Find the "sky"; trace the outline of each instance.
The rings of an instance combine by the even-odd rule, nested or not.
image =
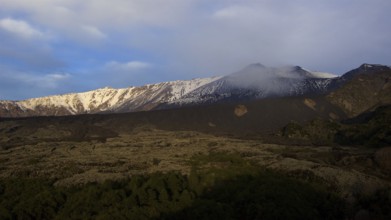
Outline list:
[[[299,65],[307,69],[332,73],[340,75],[364,63],[391,64],[391,0],[385,0],[242,0],[58,0],[0,0],[0,100],[17,100],[50,95],[86,91],[104,87],[122,88],[172,80],[180,80],[229,74],[237,71],[252,63],[261,63],[267,66]]]

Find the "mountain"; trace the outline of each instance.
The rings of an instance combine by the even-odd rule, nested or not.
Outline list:
[[[181,99],[175,100],[169,104],[178,106],[210,103],[260,99],[264,98],[297,96],[302,95],[309,94],[313,95],[324,94],[328,92],[331,84],[336,76],[329,74],[308,71],[298,66],[289,66],[276,68],[266,67],[258,63],[252,64],[237,72],[219,79],[210,83],[200,87],[185,95]]]
[[[364,64],[359,67],[348,72],[333,82],[333,86],[337,88],[327,95],[327,99],[333,104],[344,110],[349,117],[354,117],[364,112],[373,110],[378,107],[391,104],[391,67],[382,65]]]
[[[382,105],[382,103],[391,103],[387,94],[390,67],[382,65],[365,64],[338,77],[329,73],[313,72],[298,66],[267,67],[257,63],[248,66],[241,70],[230,75],[184,81],[175,81],[121,89],[105,88],[82,93],[77,93],[37,98],[20,101],[0,101],[0,117],[56,116],[101,113],[113,113],[143,111],[220,103],[231,103],[270,98],[306,96],[310,97],[322,95],[327,95],[329,102],[339,107],[349,115],[353,116],[371,108]],[[361,99],[362,93],[367,93],[374,92],[368,99]],[[351,89],[359,90],[355,94],[361,94],[357,98],[350,94]],[[360,84],[370,84],[362,90]]]
[[[116,112],[120,111],[125,112],[150,110],[162,103],[176,100],[195,89],[199,87],[219,79],[221,77],[210,77],[212,78],[196,79],[185,81],[181,81],[165,82],[156,84],[152,84],[139,87],[131,87],[122,89],[104,88],[82,93],[76,93],[36,98],[20,101],[0,101],[0,117],[15,117],[38,116],[47,116],[52,115],[56,116],[65,115],[72,115],[93,113],[106,112]]]

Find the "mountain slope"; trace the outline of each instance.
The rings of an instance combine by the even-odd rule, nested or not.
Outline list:
[[[239,105],[234,103],[221,103],[213,105],[193,106],[188,106],[181,108],[152,111],[145,111],[116,114],[96,114],[53,117],[5,118],[0,118],[0,137],[0,146],[8,148],[24,143],[35,144],[45,141],[50,142],[56,141],[60,138],[70,141],[100,141],[104,139],[114,137],[118,134],[127,134],[140,127],[153,128],[172,131],[196,131],[219,135],[228,135],[243,136],[250,135],[255,137],[259,135],[275,131],[293,120],[299,123],[303,123],[318,118],[328,119],[344,118],[345,114],[338,108],[332,105],[323,98],[286,97],[286,98],[265,99],[243,102]],[[40,137],[45,139],[36,139]]]
[[[117,111],[136,111],[153,109],[157,105],[164,102],[173,101],[179,98],[197,88],[220,78],[221,77],[210,77],[212,78],[196,79],[185,81],[179,81],[167,82],[136,87],[131,87],[123,89],[104,88],[87,92],[35,98],[21,101],[0,101],[0,117],[46,116],[51,115],[57,116],[64,115],[69,115]]]
[[[275,68],[267,67],[260,64],[252,64],[237,72],[205,85],[189,93],[180,99],[169,104],[176,105],[200,104],[209,103],[243,100],[250,100],[274,97],[281,97],[296,96],[308,94],[316,95],[328,92],[329,85],[333,79],[327,77],[334,77],[330,74],[325,74],[313,73],[298,66],[291,66]]]
[[[372,110],[380,106],[391,104],[391,68],[387,66],[364,64],[358,68],[350,71],[340,78],[333,82],[337,89],[328,94],[327,98],[330,102],[344,110],[350,117],[356,116],[366,111]],[[343,86],[338,86],[339,84],[343,84]]]

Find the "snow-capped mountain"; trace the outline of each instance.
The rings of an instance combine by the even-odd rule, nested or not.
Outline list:
[[[266,67],[258,63],[252,64],[237,72],[200,87],[185,95],[180,99],[171,102],[172,105],[180,105],[211,103],[225,101],[257,99],[272,97],[278,97],[295,96],[307,94],[322,94],[328,92],[330,84],[337,76],[332,74],[326,73],[313,72],[304,69],[298,66],[289,66],[274,68]]]
[[[105,112],[122,112],[135,111],[150,110],[162,103],[169,102],[173,102],[190,92],[204,85],[212,82],[222,77],[211,77],[209,78],[196,79],[185,81],[179,81],[165,82],[156,84],[152,84],[139,87],[132,87],[120,89],[104,88],[82,93],[76,93],[52,96],[29,99],[21,101],[0,101],[0,117],[12,117],[39,116],[47,116],[52,115],[56,116],[94,113]]]
[[[342,76],[337,76],[327,73],[310,71],[297,66],[289,66],[274,68],[264,66],[260,64],[251,64],[243,69],[230,75],[182,81],[165,82],[137,87],[132,87],[120,89],[104,88],[82,93],[76,93],[36,98],[20,101],[0,101],[0,117],[50,116],[69,115],[112,112],[121,112],[144,111],[177,107],[191,105],[195,105],[258,99],[273,97],[280,97],[327,94],[343,85],[357,75],[387,70],[391,67],[381,65],[363,64],[358,68],[350,71]]]

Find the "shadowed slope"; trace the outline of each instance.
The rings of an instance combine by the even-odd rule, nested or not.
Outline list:
[[[1,119],[0,133],[1,137],[0,144],[4,147],[22,143],[38,143],[44,141],[52,141],[67,140],[84,141],[94,140],[103,141],[107,138],[114,137],[119,133],[127,133],[140,126],[151,126],[159,129],[176,131],[185,130],[197,131],[215,134],[219,134],[236,135],[259,134],[276,130],[293,120],[300,123],[308,121],[316,118],[331,119],[344,118],[344,113],[330,104],[322,98],[284,98],[282,99],[273,99],[261,100],[239,104],[223,104],[206,106],[190,107],[178,109],[131,113],[98,115],[86,115],[55,117],[45,117],[10,119]]]

